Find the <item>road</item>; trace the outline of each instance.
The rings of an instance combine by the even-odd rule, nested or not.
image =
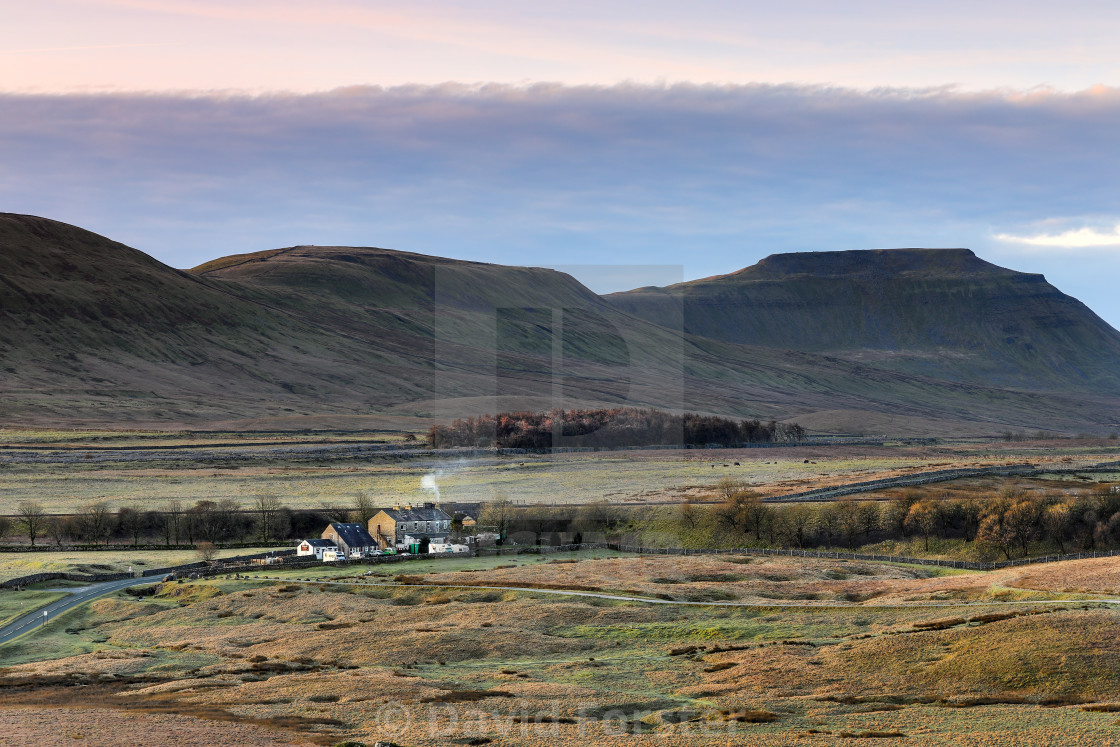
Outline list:
[[[131,578],[94,584],[90,586],[72,589],[70,594],[45,606],[28,613],[0,629],[0,646],[36,629],[45,623],[72,609],[102,596],[113,593],[122,589],[145,584],[157,583],[162,580],[162,575],[139,578]]]

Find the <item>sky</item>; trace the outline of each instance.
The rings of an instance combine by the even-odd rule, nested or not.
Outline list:
[[[490,262],[566,267],[599,292],[731,272],[775,252],[903,247],[968,247],[995,264],[1041,274],[1120,328],[1120,65],[1120,5],[1113,2],[832,2],[624,1],[550,3],[426,0],[395,2],[252,0],[0,0],[0,210],[41,215],[86,227],[184,268],[219,256],[299,244],[369,245]]]

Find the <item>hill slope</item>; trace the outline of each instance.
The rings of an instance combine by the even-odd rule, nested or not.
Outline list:
[[[379,351],[355,349],[347,340],[324,335],[310,322],[271,309],[242,289],[167,267],[138,251],[67,224],[28,216],[0,215],[0,358],[3,372],[0,417],[9,423],[32,422],[170,422],[227,418],[232,412],[257,411],[284,412],[281,402],[296,393],[308,399],[348,399],[357,406],[374,394],[356,377],[357,371],[322,366],[323,359],[348,361],[385,375],[376,393],[394,400],[420,393],[405,374],[414,364]]]
[[[172,269],[131,248],[74,227],[38,217],[0,215],[0,424],[192,427],[322,427],[423,426],[423,418],[471,415],[503,409],[625,405],[666,407],[766,419],[796,418],[850,432],[994,432],[1008,427],[1106,431],[1120,422],[1120,399],[1082,391],[1028,392],[943,380],[823,356],[689,335],[624,312],[561,272],[444,259],[374,248],[297,247],[219,259],[188,272]]]
[[[685,332],[731,342],[814,352],[910,373],[999,386],[1120,394],[1120,334],[1081,303],[1052,287],[1042,276],[1011,271],[983,261],[966,249],[902,249],[888,250],[775,254],[739,272],[662,288],[646,288],[606,296],[620,310],[656,322],[682,318]]]

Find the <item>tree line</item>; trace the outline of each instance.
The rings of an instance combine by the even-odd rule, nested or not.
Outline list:
[[[695,504],[687,501],[674,508],[621,506],[604,501],[582,505],[514,505],[503,499],[484,504],[479,524],[503,537],[517,535],[520,543],[554,544],[597,540],[620,541],[651,546],[813,548],[854,550],[884,542],[916,542],[915,553],[945,550],[930,544],[949,539],[977,558],[1011,560],[1041,554],[1087,552],[1120,549],[1120,489],[1108,484],[1069,495],[1058,493],[1032,494],[1013,487],[996,493],[962,498],[928,490],[906,489],[885,502],[847,497],[833,502],[776,504],[767,502],[740,482],[727,478],[713,486],[718,503]]]
[[[334,521],[367,523],[379,509],[368,495],[360,492],[344,504],[322,505],[313,509],[292,509],[272,494],[257,495],[246,505],[232,499],[198,500],[192,504],[173,499],[154,509],[137,503],[111,508],[107,502],[92,502],[66,515],[49,515],[42,505],[33,501],[19,502],[15,516],[0,516],[0,539],[24,537],[31,546],[101,545],[114,544],[177,546],[195,546],[201,543],[220,544],[267,544],[320,536],[327,523]]]
[[[434,425],[429,429],[428,442],[434,448],[463,447],[491,447],[539,450],[560,446],[584,447],[673,446],[731,446],[750,443],[767,443],[804,440],[805,430],[799,425],[755,420],[739,420],[689,413],[678,415],[659,410],[620,407],[615,408],[559,410],[538,413],[525,411],[509,412],[455,420],[450,425]]]
[[[1013,559],[1041,554],[1120,550],[1120,486],[1105,485],[1068,495],[1061,493],[1032,494],[1013,488],[992,494],[961,498],[930,490],[906,489],[886,501],[844,499],[826,503],[770,504],[740,482],[727,478],[713,486],[718,503],[682,503],[674,508],[628,507],[603,501],[582,505],[515,505],[503,498],[484,504],[477,529],[498,534],[500,542],[517,534],[517,543],[555,544],[606,539],[657,545],[702,547],[845,548],[851,551],[881,542],[917,542],[926,553],[938,540],[962,541],[975,557]],[[257,495],[247,506],[230,499],[197,501],[191,505],[172,500],[155,510],[134,504],[111,509],[105,502],[94,502],[66,515],[48,515],[39,503],[22,501],[15,517],[0,516],[0,540],[17,534],[33,546],[102,545],[115,544],[177,546],[233,544],[267,544],[320,536],[326,523],[336,521],[368,522],[379,508],[369,496],[360,492],[345,503],[293,510],[274,495]],[[451,528],[461,530],[461,516],[455,516]]]
[[[685,502],[674,517],[682,529],[697,529],[704,523],[709,533],[732,543],[746,538],[757,544],[774,547],[844,547],[849,550],[882,541],[919,539],[925,552],[929,552],[931,540],[959,540],[975,544],[978,556],[1011,559],[1030,556],[1032,549],[1062,553],[1120,549],[1120,491],[1110,484],[1068,495],[1056,492],[1037,495],[1012,487],[995,494],[961,498],[914,489],[903,491],[887,502],[845,499],[829,503],[765,504],[757,494],[731,480],[723,480],[715,487],[723,502],[707,512]]]

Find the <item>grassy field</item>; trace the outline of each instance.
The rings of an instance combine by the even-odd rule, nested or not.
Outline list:
[[[63,593],[37,590],[27,590],[21,591],[5,590],[0,592],[0,628],[21,615],[46,605],[62,597]]]
[[[35,712],[71,702],[135,715],[175,712],[278,728],[314,744],[390,740],[405,745],[488,743],[501,745],[652,744],[828,744],[840,736],[889,745],[995,744],[1048,745],[1105,744],[1120,738],[1115,702],[1120,680],[1120,612],[1078,597],[1120,596],[1120,559],[1106,559],[985,573],[930,573],[930,569],[866,563],[743,557],[640,557],[588,552],[570,556],[521,556],[261,572],[283,580],[248,578],[162,584],[154,597],[116,595],[82,608],[4,650],[0,683],[38,681],[13,691],[20,709],[0,711],[17,733]],[[594,588],[686,599],[696,595],[763,604],[759,607],[670,606],[486,589],[440,588],[444,584]],[[76,679],[98,687],[60,689],[52,683]],[[359,584],[397,579],[409,584],[383,588]],[[1039,607],[1008,604],[1031,598],[1053,600]]]
[[[325,444],[346,443],[404,444],[408,433],[397,431],[331,431],[317,430],[313,432],[289,431],[257,431],[249,433],[238,431],[206,431],[202,432],[180,431],[112,430],[32,430],[0,428],[0,446],[30,446],[54,449],[65,447],[70,448],[98,450],[126,447],[234,446],[243,442],[266,443],[275,445],[317,443]]]
[[[500,496],[524,503],[584,503],[602,500],[631,503],[658,503],[709,499],[719,478],[731,477],[775,495],[831,484],[958,466],[986,466],[1027,461],[1065,466],[1120,459],[1120,444],[1114,441],[1017,443],[953,442],[935,446],[826,446],[729,450],[668,450],[463,458],[350,453],[345,451],[301,452],[284,447],[282,436],[250,434],[220,436],[230,448],[211,448],[217,436],[156,434],[152,442],[194,445],[197,449],[162,451],[40,451],[6,451],[0,465],[0,514],[12,514],[21,500],[35,500],[54,513],[102,500],[112,508],[134,504],[157,509],[176,499],[185,503],[230,498],[248,506],[262,492],[279,496],[291,508],[312,508],[349,503],[357,493],[367,493],[380,503],[431,500],[434,494],[420,485],[424,475],[435,477],[443,501],[488,501]],[[45,432],[37,443],[26,432],[14,440],[33,445],[74,433]],[[321,446],[343,438],[344,434],[313,435]],[[277,438],[276,447],[243,445],[257,439]],[[134,444],[140,436],[123,434],[124,444]]]
[[[18,502],[33,496],[50,510],[63,511],[67,506],[104,500],[114,507],[136,502],[157,508],[174,499],[190,504],[202,498],[217,501],[227,497],[249,506],[254,496],[265,493],[281,496],[290,507],[309,507],[350,501],[359,491],[397,501],[428,501],[434,495],[420,486],[424,475],[435,474],[443,500],[468,502],[494,500],[498,495],[529,503],[543,502],[580,503],[601,500],[656,501],[705,498],[718,478],[729,476],[762,486],[806,483],[827,476],[860,476],[903,469],[920,463],[901,454],[818,461],[809,465],[787,448],[762,460],[754,454],[722,456],[730,463],[687,452],[644,453],[636,452],[546,456],[532,455],[453,460],[413,459],[371,459],[359,464],[251,464],[214,466],[142,464],[87,467],[79,463],[65,466],[17,466],[0,472],[0,509],[13,513]]]
[[[102,551],[28,552],[0,552],[0,581],[43,572],[108,573],[126,572],[130,567],[136,572],[152,568],[161,568],[198,561],[197,554],[192,550],[147,550],[111,549]],[[288,549],[279,547],[221,549],[216,553],[217,558],[251,554],[277,549]]]

